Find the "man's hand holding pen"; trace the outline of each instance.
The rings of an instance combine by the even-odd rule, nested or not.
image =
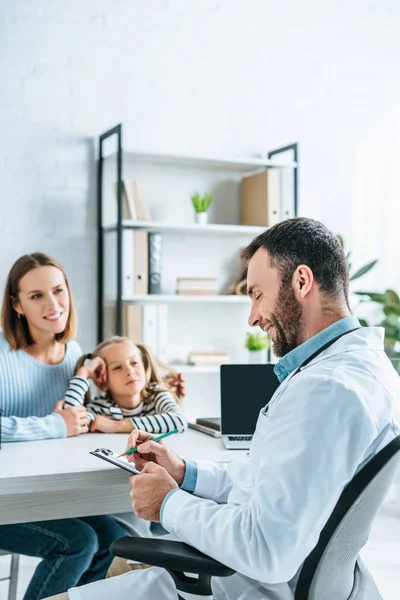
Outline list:
[[[127,449],[137,446],[137,451],[127,456],[127,460],[134,463],[141,472],[141,476],[134,476],[130,477],[132,505],[137,515],[146,520],[159,521],[161,505],[165,497],[172,489],[176,489],[182,484],[185,473],[185,463],[182,459],[160,442],[153,441],[154,435],[138,430],[133,430],[128,439]]]

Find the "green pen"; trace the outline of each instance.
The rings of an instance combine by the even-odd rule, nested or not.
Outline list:
[[[176,428],[168,432],[162,434],[148,441],[158,441],[171,435],[174,434],[183,432],[183,429],[180,429]],[[119,457],[131,454],[137,451],[137,446],[134,446],[136,447],[127,450],[118,456]]]

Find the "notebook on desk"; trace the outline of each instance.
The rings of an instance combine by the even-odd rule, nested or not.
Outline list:
[[[280,384],[273,370],[274,364],[241,364],[237,365],[229,364],[221,366],[220,376],[221,392],[221,436],[226,449],[237,449],[244,450],[249,449],[260,411],[269,401]]]

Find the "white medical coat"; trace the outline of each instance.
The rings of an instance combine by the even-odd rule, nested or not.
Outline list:
[[[237,571],[232,577],[212,579],[215,600],[292,600],[300,566],[313,548],[343,489],[361,467],[381,448],[398,434],[395,415],[400,396],[400,379],[383,351],[383,330],[379,328],[363,328],[343,336],[298,372],[287,377],[259,417],[251,446],[249,462],[228,464],[198,463],[197,483],[193,494],[180,490],[169,496],[164,506],[163,526],[176,537]],[[155,568],[137,572],[70,590],[70,600],[132,600],[144,598],[148,600],[176,600],[175,586],[167,572]]]

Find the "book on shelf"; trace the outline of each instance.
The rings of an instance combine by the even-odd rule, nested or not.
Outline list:
[[[220,431],[215,431],[217,430],[207,427],[205,427],[197,423],[192,422],[188,422],[188,427],[195,430],[205,434],[214,437],[218,438],[222,437]]]
[[[219,366],[230,362],[230,356],[223,351],[213,350],[207,350],[203,351],[199,350],[194,350],[189,352],[188,359],[189,364],[199,367]]]
[[[204,418],[197,418],[196,420],[196,424],[213,429],[217,431],[221,431],[221,418],[219,417],[206,417]]]
[[[179,295],[214,295],[218,294],[218,282],[216,278],[177,278],[177,288],[176,293]]]
[[[208,290],[198,289],[200,290],[194,289],[187,290],[183,289],[180,289],[182,290],[177,290],[177,295],[218,295],[218,290]]]
[[[242,224],[246,225],[270,227],[282,220],[280,202],[281,204],[281,174],[279,169],[275,168],[269,168],[261,172],[243,178],[241,184],[241,194]]]
[[[148,206],[144,198],[143,184],[142,182],[126,179],[122,183],[122,218],[128,220],[150,220],[151,218]],[[114,185],[116,196],[118,191],[118,185],[116,182]]]

